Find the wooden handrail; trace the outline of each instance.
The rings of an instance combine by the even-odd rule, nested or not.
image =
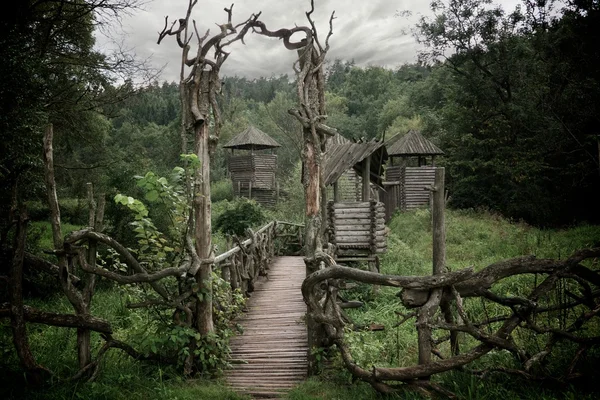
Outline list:
[[[286,225],[298,227],[304,228],[304,224],[301,224],[284,221],[275,221],[277,225]]]
[[[241,249],[240,245],[246,247],[253,242],[253,238],[249,238],[234,247],[223,253],[215,257],[214,262],[216,264],[225,260],[240,251]],[[270,228],[277,221],[273,221],[260,228],[255,234],[261,233]]]
[[[236,246],[217,256],[212,261],[213,265],[220,270],[222,279],[229,282],[233,290],[238,290],[247,295],[254,290],[254,285],[259,276],[268,276],[268,272],[270,263],[275,255],[275,240],[278,236],[278,229],[280,224],[283,231],[298,230],[298,234],[299,242],[302,243],[302,230],[300,229],[303,225],[282,221],[272,221],[267,224],[256,231],[252,233],[251,237],[237,244]],[[282,235],[287,238],[290,235]]]
[[[217,264],[227,259],[242,250],[240,246],[246,247],[253,242],[253,238],[248,238],[242,242],[238,245],[219,255],[214,258],[214,264]],[[255,234],[262,233],[273,226],[274,224],[279,225],[286,225],[298,227],[304,227],[304,225],[300,224],[283,221],[272,221],[267,224],[259,229]]]

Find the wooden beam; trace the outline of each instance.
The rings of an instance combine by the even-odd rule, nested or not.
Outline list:
[[[369,155],[363,160],[362,181],[362,202],[369,201],[370,197],[370,174],[371,156]]]

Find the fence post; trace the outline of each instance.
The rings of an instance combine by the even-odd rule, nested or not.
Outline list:
[[[434,189],[432,193],[432,220],[433,242],[433,275],[442,274],[445,266],[446,241],[445,236],[445,187],[444,189],[445,172],[444,168],[436,168],[435,173],[435,178]]]
[[[433,259],[433,275],[442,274],[445,266],[445,218],[444,213],[445,209],[444,188],[444,168],[436,168],[435,175],[435,181],[431,196],[432,202]],[[429,324],[430,319],[435,313],[440,303],[442,296],[442,288],[431,290],[428,301],[419,309],[417,321],[419,356],[419,365],[427,364],[431,362],[432,339]]]

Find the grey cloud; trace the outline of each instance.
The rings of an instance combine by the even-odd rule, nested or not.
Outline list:
[[[354,59],[358,65],[378,65],[393,67],[416,60],[418,45],[407,32],[418,19],[418,15],[427,12],[428,3],[416,0],[379,1],[343,0],[317,1],[313,17],[323,41],[329,29],[328,23],[331,12],[335,9],[334,34],[331,38],[330,60],[337,58],[348,60]],[[157,67],[165,66],[161,79],[175,81],[179,79],[181,53],[173,38],[165,38],[161,45],[156,44],[158,33],[163,27],[165,15],[169,15],[169,21],[184,16],[187,0],[170,1],[166,0],[156,0],[147,6],[145,11],[123,18],[124,40],[128,47],[133,48],[140,58],[152,57],[152,64]],[[243,76],[251,78],[284,74],[293,75],[292,65],[296,54],[287,50],[276,40],[248,34],[245,46],[238,42],[230,47],[231,54],[224,66],[222,74]],[[284,0],[238,0],[234,7],[234,23],[243,21],[254,12],[262,11],[261,19],[273,30],[307,23],[305,13],[310,6],[310,1]],[[231,1],[205,0],[199,2],[192,16],[196,20],[200,32],[218,29],[215,24],[224,22],[227,16],[222,8],[230,6]],[[408,9],[414,13],[411,18],[399,18],[395,12]],[[109,47],[107,38],[98,37],[99,47]],[[119,32],[118,26],[114,32]]]

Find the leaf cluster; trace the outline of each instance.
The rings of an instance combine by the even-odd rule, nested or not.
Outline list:
[[[258,226],[266,221],[266,214],[260,205],[254,201],[242,198],[231,203],[228,203],[226,210],[215,220],[215,229],[229,235],[236,235],[241,237],[245,234],[247,229]]]

